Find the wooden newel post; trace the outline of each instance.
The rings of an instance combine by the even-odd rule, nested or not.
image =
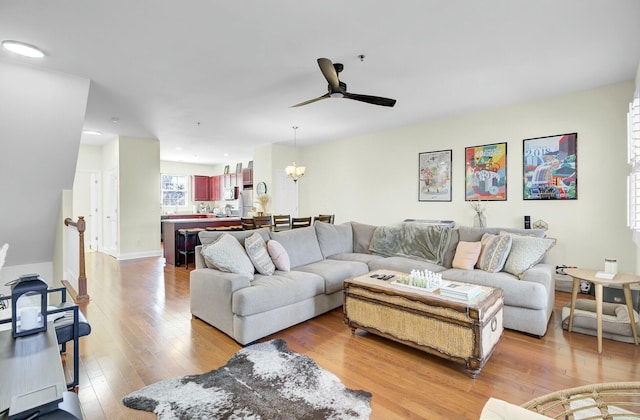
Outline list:
[[[85,258],[84,235],[86,228],[86,223],[83,216],[79,216],[77,222],[73,222],[72,218],[66,218],[64,222],[66,226],[76,226],[79,236],[79,266],[78,287],[77,296],[75,297],[75,301],[87,301],[91,299],[87,293],[87,281],[85,269]]]
[[[79,216],[77,224],[77,227],[79,235],[79,270],[78,287],[79,287],[77,299],[79,301],[85,301],[89,300],[89,296],[87,293],[87,281],[85,267],[85,256],[84,233],[86,229],[86,223],[83,216]]]

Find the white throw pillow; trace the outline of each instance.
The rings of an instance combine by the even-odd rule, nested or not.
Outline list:
[[[267,243],[267,249],[270,256],[275,266],[278,270],[287,272],[290,271],[290,260],[287,252],[281,244],[275,240],[269,240]]]
[[[234,273],[244,275],[253,280],[255,269],[245,250],[239,242],[232,236],[226,233],[219,237],[216,241],[202,247],[201,252],[208,266],[215,268],[221,271]]]
[[[269,276],[273,274],[275,270],[274,264],[267,250],[266,243],[260,234],[256,233],[245,239],[245,249],[250,259],[258,272]]]

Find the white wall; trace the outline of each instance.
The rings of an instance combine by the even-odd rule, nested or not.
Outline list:
[[[300,159],[307,167],[307,174],[299,183],[300,215],[335,214],[337,223],[353,220],[377,225],[397,223],[407,218],[438,219],[452,219],[459,225],[471,225],[474,212],[464,199],[464,147],[501,142],[508,143],[507,178],[507,201],[489,203],[486,211],[488,226],[523,227],[523,215],[530,215],[533,221],[542,219],[549,224],[548,236],[558,239],[550,254],[550,263],[600,268],[605,257],[617,257],[621,271],[636,271],[636,249],[626,224],[626,113],[634,89],[632,81],[558,97],[453,118],[413,125],[395,130],[308,147],[300,150]],[[569,201],[523,201],[522,196],[522,139],[570,133],[578,132],[578,199]],[[453,202],[419,202],[417,172],[419,152],[453,149],[452,184]]]
[[[71,189],[89,89],[89,80],[82,78],[25,66],[0,63],[0,143],[2,147],[0,154],[0,214],[3,220],[0,224],[0,244],[9,243],[10,247],[0,277],[0,285],[22,274],[38,272],[47,282],[57,281],[59,273],[52,270],[54,252],[58,247],[57,235],[65,215],[60,214],[63,189]]]

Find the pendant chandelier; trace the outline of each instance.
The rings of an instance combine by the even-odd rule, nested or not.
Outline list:
[[[305,166],[298,166],[294,160],[292,165],[286,167],[285,170],[287,175],[296,183],[299,179],[304,176],[306,168]],[[294,156],[297,155],[297,149],[296,142],[297,138],[296,134],[298,127],[293,125],[294,135]]]

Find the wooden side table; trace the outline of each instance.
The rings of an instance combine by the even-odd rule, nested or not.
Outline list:
[[[629,315],[632,332],[635,344],[638,345],[638,339],[634,317],[630,285],[634,283],[640,283],[640,276],[627,273],[619,273],[612,279],[608,279],[596,277],[598,270],[573,268],[566,268],[565,273],[573,278],[573,282],[568,331],[572,332],[575,304],[578,293],[580,280],[584,280],[593,283],[595,287],[596,309],[596,318],[598,349],[598,353],[602,353],[602,315],[603,287],[605,286],[617,284],[622,286]]]

